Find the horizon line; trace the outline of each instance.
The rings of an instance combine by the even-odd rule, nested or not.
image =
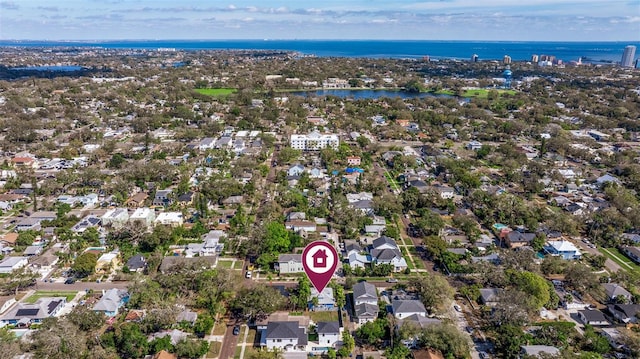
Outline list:
[[[636,43],[640,44],[640,39],[636,40],[472,40],[458,39],[454,40],[448,39],[369,39],[363,38],[355,39],[307,38],[294,39],[280,38],[235,38],[213,39],[194,39],[180,38],[154,39],[142,38],[138,39],[132,38],[124,38],[120,39],[26,39],[0,39],[0,41],[11,42],[74,42],[78,43],[97,42],[113,42],[130,41],[151,42],[174,41],[212,42],[217,41],[259,41],[263,42],[276,41],[334,41],[338,42],[361,41],[396,42],[480,42],[487,43],[491,42],[506,43],[534,43],[538,42],[555,43]]]

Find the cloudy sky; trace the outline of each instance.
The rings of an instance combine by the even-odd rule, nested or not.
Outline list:
[[[138,39],[413,39],[440,40],[481,40],[636,41],[640,39],[640,0],[397,0],[231,0],[0,0],[0,39],[77,40]]]

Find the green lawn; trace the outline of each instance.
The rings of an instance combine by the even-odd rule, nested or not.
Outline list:
[[[212,341],[210,344],[209,350],[206,357],[209,358],[217,358],[219,355],[221,349],[222,343],[218,341]]]
[[[462,97],[470,97],[487,98],[489,92],[493,89],[473,89],[469,90],[465,90],[462,94]],[[442,89],[444,90],[430,91],[434,94],[438,95],[448,95],[453,96],[455,95],[454,91],[450,90],[446,90]],[[499,89],[494,89],[500,94],[506,93],[512,95],[517,92],[514,90]]]
[[[399,189],[399,185],[396,179],[394,179],[388,171],[385,171],[385,177],[393,190],[397,190]]]
[[[601,248],[600,251],[601,253],[621,266],[623,269],[638,272],[640,273],[640,266],[634,263],[627,257],[616,248]]]
[[[76,295],[78,291],[36,291],[34,294],[25,299],[25,303],[33,304],[39,299],[43,297],[65,297],[67,301],[71,301]]]
[[[233,267],[233,261],[231,260],[226,260],[220,259],[217,264],[217,268],[230,269]]]
[[[195,91],[201,94],[211,96],[218,97],[227,96],[236,92],[237,92],[237,90],[232,88],[201,88],[199,89],[195,89]]]
[[[310,319],[317,323],[318,322],[337,321],[338,319],[337,311],[311,311],[307,314],[309,314]]]

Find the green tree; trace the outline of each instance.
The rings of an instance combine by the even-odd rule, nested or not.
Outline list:
[[[100,328],[104,325],[105,318],[103,313],[91,310],[85,306],[76,306],[66,317],[69,321],[77,326],[81,331],[86,332],[90,332],[96,330]]]
[[[346,304],[346,297],[344,291],[344,287],[332,280],[331,285],[332,290],[333,288],[334,295],[334,299],[337,307],[339,308],[343,308]]]
[[[423,347],[435,349],[452,357],[458,359],[467,358],[470,350],[469,342],[466,336],[453,326],[448,324],[438,324],[429,326],[422,330],[420,337],[420,343]]]
[[[262,242],[263,250],[268,253],[282,253],[287,252],[290,248],[291,241],[290,238],[290,233],[285,227],[282,223],[274,222],[269,222],[265,227],[265,235]]]
[[[71,268],[77,277],[85,277],[94,272],[97,262],[97,257],[94,253],[86,252],[76,258]]]
[[[409,283],[410,286],[415,288],[418,293],[419,293],[421,300],[427,309],[433,312],[444,312],[449,306],[453,298],[455,291],[444,277],[437,274],[412,278]]]
[[[387,321],[383,319],[377,319],[372,322],[368,322],[364,324],[357,329],[355,333],[356,337],[363,342],[370,345],[376,345],[379,343],[381,343],[385,336],[387,328]]]
[[[348,330],[344,330],[343,332],[342,339],[343,345],[338,351],[338,356],[345,358],[349,356],[351,354],[355,347],[355,341],[353,337],[351,335]]]
[[[196,359],[200,358],[206,354],[210,345],[207,341],[199,340],[192,340],[186,339],[182,340],[175,345],[175,351],[176,355],[180,358]]]
[[[214,325],[214,320],[210,314],[206,313],[200,313],[195,323],[193,328],[195,333],[198,337],[202,338],[210,333]]]
[[[512,325],[504,325],[498,327],[496,331],[495,341],[494,341],[496,352],[501,353],[505,359],[518,359],[521,350],[521,346],[526,343],[526,338],[524,333],[520,327]]]
[[[122,358],[138,359],[143,358],[148,352],[149,344],[146,335],[143,333],[138,325],[134,323],[124,323],[117,328],[115,332],[114,343],[115,341],[116,349]]]
[[[292,299],[294,305],[301,309],[306,309],[308,305],[309,298],[311,295],[311,284],[309,280],[306,276],[303,276],[298,279],[298,285],[295,296]]]
[[[530,295],[530,298],[535,309],[539,309],[549,302],[550,299],[549,288],[551,284],[541,276],[531,272],[523,271],[519,272],[515,271],[508,271],[507,275],[509,276],[512,284],[519,290]]]
[[[254,320],[260,320],[265,318],[270,314],[283,307],[286,300],[278,290],[272,287],[262,284],[249,288],[242,288],[237,295],[229,307],[235,314],[244,318],[249,321]]]

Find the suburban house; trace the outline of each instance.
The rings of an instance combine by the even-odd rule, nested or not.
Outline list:
[[[106,253],[102,254],[97,260],[95,268],[95,272],[105,271],[109,269],[114,269],[118,266],[119,262],[119,253],[116,251]]]
[[[559,256],[566,260],[572,260],[581,258],[581,253],[577,247],[573,243],[563,240],[559,241],[548,241],[544,247],[543,247],[545,252],[553,256]]]
[[[482,143],[481,143],[477,141],[473,140],[474,141],[470,141],[465,147],[466,149],[476,151],[480,150],[482,147]]]
[[[379,310],[379,306],[376,304],[362,303],[354,306],[354,313],[358,324],[364,324],[368,322],[372,322],[378,318]]]
[[[128,209],[123,208],[115,208],[108,211],[101,217],[102,225],[105,226],[122,227],[129,219]]]
[[[453,188],[446,186],[438,185],[432,187],[440,197],[440,198],[445,199],[451,199],[453,198],[455,193]]]
[[[285,226],[286,228],[295,232],[316,232],[317,228],[317,224],[315,222],[303,220],[291,220],[293,221],[289,221],[285,222]]]
[[[300,176],[305,171],[305,167],[300,164],[297,164],[292,166],[288,169],[287,174],[289,176]]]
[[[13,257],[9,256],[0,262],[0,273],[10,273],[13,271],[28,265],[28,257],[21,256],[19,257]]]
[[[358,166],[361,164],[361,160],[360,156],[348,156],[347,159],[347,164],[350,166]]]
[[[388,264],[392,266],[395,272],[404,271],[407,267],[406,261],[403,257],[399,248],[396,243],[392,238],[385,236],[381,236],[373,241],[372,246],[370,250],[370,254],[373,262],[377,264]]]
[[[377,290],[375,285],[363,281],[358,283],[353,286],[354,312],[359,324],[363,324],[367,322],[372,322],[377,318],[379,311]]]
[[[347,261],[349,265],[352,269],[360,268],[364,269],[368,264],[372,262],[372,257],[368,254],[363,254],[359,252],[352,251],[348,253],[347,260]]]
[[[7,311],[12,305],[16,303],[16,301],[15,296],[10,295],[12,296],[0,296],[0,314],[1,314]]]
[[[598,310],[578,310],[578,316],[582,322],[586,325],[599,326],[605,326],[610,325],[609,321],[607,320],[602,312]]]
[[[628,323],[638,323],[638,313],[640,313],[640,304],[615,304],[608,306],[608,310],[614,318],[620,322],[627,324]]]
[[[182,213],[178,212],[161,212],[155,220],[155,223],[164,225],[168,225],[174,227],[180,226],[184,223],[184,219]]]
[[[375,285],[369,283],[364,281],[358,283],[353,286],[353,294],[354,304],[357,305],[364,303],[378,305],[378,294]]]
[[[98,227],[101,223],[101,219],[98,217],[91,214],[90,214],[86,216],[83,219],[77,223],[72,227],[71,226],[71,231],[78,233],[82,233],[88,229]]]
[[[640,264],[640,248],[633,246],[624,246],[622,249],[623,253],[627,256],[634,262],[637,264]]]
[[[498,302],[499,297],[503,290],[499,288],[482,288],[478,290],[480,291],[480,296],[479,300],[480,304],[485,305],[491,307],[495,306]]]
[[[108,317],[113,317],[117,315],[120,308],[124,306],[129,300],[129,295],[127,291],[122,289],[114,288],[106,291],[103,291],[103,295],[99,301],[95,304],[92,310],[96,312],[104,313]]]
[[[522,345],[521,348],[521,353],[523,356],[541,358],[540,354],[545,354],[553,356],[560,354],[560,350],[556,347],[544,345]]]
[[[279,349],[286,352],[295,351],[305,352],[308,342],[308,336],[306,330],[306,326],[302,326],[296,321],[272,321],[267,324],[266,329],[262,330],[260,342],[261,346],[266,348],[271,351],[275,349]]]
[[[627,302],[631,302],[632,298],[633,298],[632,294],[623,287],[616,283],[603,283],[604,290],[608,300],[612,302],[616,302],[620,296]]]
[[[279,271],[280,274],[285,274],[300,273],[304,272],[302,261],[302,254],[281,254],[278,256],[278,260],[275,264],[275,270]]]
[[[172,191],[173,190],[170,189],[166,190],[160,190],[156,191],[155,196],[152,203],[155,206],[167,206],[171,204],[172,202]]]
[[[341,339],[341,329],[338,321],[331,322],[318,322],[316,326],[316,330],[318,335],[318,343],[321,348],[335,348],[338,344]]]
[[[310,299],[308,303],[309,309],[313,311],[330,311],[336,309],[336,305],[334,297],[333,289],[330,287],[325,287],[322,292],[319,293],[315,287],[311,289]]]
[[[147,207],[140,207],[142,208],[137,208],[129,218],[130,221],[136,223],[140,223],[148,227],[152,225],[155,219],[155,211]]]
[[[16,242],[18,237],[18,233],[12,232],[11,232],[0,236],[0,243],[11,246],[14,246]]]
[[[35,303],[31,304],[22,302],[17,304],[1,318],[2,323],[23,326],[28,326],[34,323],[40,323],[43,319],[54,316],[63,308],[66,303],[66,297],[41,297]]]
[[[413,315],[421,316],[426,317],[427,313],[426,309],[421,301],[417,300],[402,300],[394,299],[391,304],[393,314],[396,318],[400,319],[404,319]]]
[[[511,248],[516,248],[524,246],[529,246],[531,242],[535,237],[535,233],[525,233],[518,231],[509,231],[504,238],[507,245]]]
[[[126,266],[130,271],[135,272],[142,272],[147,267],[147,263],[145,257],[140,254],[136,254],[129,258],[126,263]]]
[[[129,208],[134,208],[141,207],[143,206],[145,201],[148,197],[148,194],[143,192],[138,192],[129,198],[125,203]]]

